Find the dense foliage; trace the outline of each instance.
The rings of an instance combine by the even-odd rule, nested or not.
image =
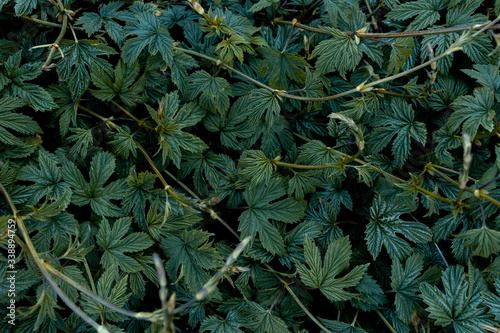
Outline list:
[[[246,0],[182,1],[0,0],[0,190],[1,278],[0,308],[2,332],[203,332],[226,333],[249,332],[500,332],[500,301],[500,128],[500,38],[496,33],[500,1],[464,0],[289,0]],[[12,273],[15,277],[15,296],[8,292]],[[15,301],[15,327],[8,307]]]

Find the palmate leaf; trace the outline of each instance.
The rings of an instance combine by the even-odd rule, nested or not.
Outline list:
[[[123,307],[132,294],[128,292],[128,275],[119,275],[112,269],[106,269],[97,282],[97,295],[118,307]],[[101,304],[87,296],[83,294],[83,308],[87,314],[98,314],[103,315],[105,314],[107,319],[113,322],[121,322],[126,321],[127,317]]]
[[[420,304],[420,298],[418,294],[420,285],[420,281],[419,276],[422,272],[424,264],[424,256],[420,254],[412,254],[406,261],[404,267],[400,260],[396,258],[393,261],[391,269],[391,288],[396,292],[395,301],[396,311],[399,317],[404,323],[409,324],[410,322],[413,311],[419,312],[422,308]]]
[[[147,106],[149,112],[153,119],[158,124],[157,131],[159,134],[159,147],[158,152],[162,151],[162,160],[164,164],[169,157],[177,167],[180,167],[182,151],[182,149],[195,153],[201,152],[208,147],[201,139],[186,131],[186,128],[193,126],[201,120],[206,113],[194,103],[187,103],[179,110],[179,98],[177,90],[169,94],[166,94],[160,103],[159,109],[155,110],[149,106]]]
[[[423,300],[428,306],[426,310],[430,313],[429,317],[436,320],[435,324],[444,327],[452,324],[457,333],[484,332],[480,325],[495,325],[486,313],[487,309],[479,306],[482,302],[480,295],[480,291],[485,291],[484,281],[479,271],[473,267],[469,267],[469,272],[468,277],[464,274],[464,270],[462,266],[452,266],[443,273],[442,280],[444,291],[439,290],[438,288],[427,283],[422,283],[421,288],[421,296]]]
[[[372,254],[373,258],[377,258],[381,251],[383,244],[391,258],[396,258],[403,261],[412,251],[411,246],[404,240],[396,235],[398,233],[402,234],[409,240],[413,242],[427,242],[431,240],[432,236],[431,230],[423,224],[418,222],[409,222],[400,219],[400,215],[405,212],[401,207],[385,202],[381,196],[377,195],[374,199],[370,209],[371,221],[367,226],[365,232],[365,238],[369,252]]]
[[[273,314],[271,310],[263,308],[262,306],[254,302],[248,302],[248,318],[246,327],[253,332],[258,333],[290,333],[284,321],[279,317]]]
[[[337,333],[367,333],[364,329],[343,322],[325,319],[320,318],[321,324],[322,322],[325,326],[325,327]],[[322,330],[321,332],[326,332]]]
[[[280,90],[287,90],[290,81],[294,81],[298,83],[304,83],[306,78],[305,68],[309,68],[310,66],[303,57],[299,55],[281,51],[279,51],[269,47],[262,47],[257,49],[264,59],[259,62],[259,74],[263,76],[270,75],[269,80],[269,84],[272,88]]]
[[[12,130],[21,134],[30,135],[40,133],[42,131],[37,122],[30,117],[24,114],[11,112],[0,112],[0,140],[3,144],[20,146],[24,146],[24,143],[22,139],[11,133]]]
[[[64,179],[70,186],[73,192],[72,199],[72,203],[79,206],[83,206],[89,204],[94,212],[100,215],[105,216],[117,217],[123,214],[122,210],[109,200],[115,200],[122,199],[126,189],[123,178],[104,186],[114,172],[115,166],[115,159],[112,154],[105,152],[101,152],[94,156],[90,164],[90,172],[89,170],[90,181],[87,182],[80,171],[75,164],[65,159],[63,162],[62,171]]]
[[[129,233],[132,220],[128,217],[126,218],[120,218],[114,222],[112,228],[106,218],[101,221],[99,231],[97,235],[97,243],[104,252],[101,258],[101,263],[105,269],[116,271],[120,270],[129,273],[133,273],[146,269],[143,265],[129,254],[124,253],[134,253],[142,251],[153,245],[153,240],[145,233],[141,232]]]
[[[277,227],[268,220],[280,221],[287,223],[293,223],[297,222],[304,217],[304,213],[306,206],[306,202],[301,202],[291,198],[287,198],[277,201],[286,194],[286,188],[281,180],[275,178],[271,178],[266,182],[261,182],[254,186],[246,189],[243,195],[250,209],[243,212],[238,219],[240,223],[238,229],[241,233],[241,239],[250,236],[254,239],[257,233],[264,248],[272,254],[278,254],[282,255],[286,254],[284,240]]]
[[[230,170],[234,170],[234,164],[231,158],[223,154],[216,154],[210,151],[205,154],[199,153],[193,154],[191,153],[185,154],[180,170],[180,177],[184,178],[192,172],[194,171],[193,178],[194,185],[198,191],[204,195],[208,195],[209,186],[213,189],[218,189],[222,176]]]
[[[473,249],[474,249],[473,255],[488,258],[492,254],[496,252],[500,251],[500,231],[498,231],[484,226],[478,229],[473,229],[461,234],[454,236],[460,239],[465,239],[464,245]]]
[[[228,110],[230,105],[229,98],[232,94],[231,87],[226,79],[219,77],[214,77],[205,71],[201,70],[194,73],[189,76],[189,83],[187,87],[187,95],[189,99],[194,99],[199,96],[199,105],[213,113],[217,113],[223,116]]]
[[[112,73],[112,66],[105,60],[98,56],[117,54],[114,49],[95,40],[79,40],[77,44],[74,40],[63,40],[60,46],[64,56],[57,64],[57,71],[62,80],[66,81],[71,92],[73,100],[78,100],[84,94],[88,87],[90,82],[90,77],[89,70],[94,64],[108,73]]]
[[[250,116],[250,120],[255,123],[264,118],[268,128],[272,126],[276,119],[279,115],[281,110],[281,106],[278,97],[270,91],[263,89],[254,89],[251,93],[251,109],[249,110]]]
[[[368,145],[372,153],[377,153],[387,146],[396,134],[392,147],[392,153],[398,165],[402,165],[410,154],[411,146],[411,138],[425,145],[427,137],[427,131],[424,123],[415,121],[415,114],[408,103],[401,99],[394,99],[390,105],[390,109],[379,115],[372,124],[375,128],[370,135],[368,141]]]
[[[494,284],[496,289],[497,295],[493,293],[486,293],[482,294],[482,298],[484,302],[490,309],[488,313],[494,315],[497,322],[500,321],[500,298],[498,295],[500,291],[500,278],[498,277],[497,277]]]
[[[68,205],[71,197],[71,191],[69,186],[66,182],[61,182],[62,177],[62,173],[56,162],[44,151],[40,151],[38,157],[39,166],[31,165],[24,166],[17,174],[18,179],[25,181],[34,182],[30,187],[32,195],[29,201],[30,205],[36,203],[44,196],[49,200],[56,200],[64,197],[67,198]]]
[[[355,69],[359,63],[362,57],[362,52],[361,52],[353,39],[345,33],[335,28],[329,27],[323,27],[322,29],[333,36],[332,38],[320,42],[312,52],[312,57],[318,57],[316,64],[316,74],[320,75],[334,71],[338,71],[341,77],[345,79],[345,75],[347,71],[351,71]]]
[[[369,264],[361,265],[355,267],[342,277],[337,277],[341,272],[348,268],[352,253],[351,245],[347,236],[333,241],[329,245],[323,260],[321,260],[321,255],[319,249],[307,235],[304,241],[304,254],[307,265],[297,262],[296,264],[297,270],[300,275],[302,282],[307,286],[317,288],[331,301],[344,301],[352,299],[359,295],[345,289],[356,287],[365,274]]]
[[[191,292],[198,292],[211,277],[207,271],[220,265],[222,261],[222,257],[216,251],[209,239],[212,234],[199,230],[183,230],[179,236],[169,235],[163,239],[161,245],[165,253],[169,259],[166,264],[167,271],[174,280],[183,277],[187,290]]]
[[[392,47],[387,71],[387,75],[390,75],[392,73],[397,74],[406,61],[412,53],[415,46],[414,39],[412,38],[397,38],[393,43]]]
[[[200,331],[203,332],[209,331],[215,333],[244,333],[240,328],[244,325],[244,321],[233,311],[230,311],[224,320],[215,316],[209,316],[204,319],[200,326]]]
[[[230,110],[223,116],[216,114],[208,114],[203,120],[205,127],[211,132],[219,132],[221,144],[226,147],[236,150],[242,150],[245,148],[243,142],[242,144],[241,139],[246,139],[252,137],[257,129],[257,125],[253,124],[249,121],[245,121],[249,118],[248,110],[249,111],[250,96],[239,97],[234,103],[233,103]]]
[[[89,37],[95,33],[103,26],[108,34],[116,43],[121,44],[124,36],[123,26],[115,20],[126,21],[134,20],[136,18],[129,11],[123,10],[119,10],[125,3],[121,1],[113,1],[102,5],[99,10],[99,14],[91,12],[84,12],[82,16],[77,20],[75,25],[81,25]]]
[[[144,100],[144,97],[140,95],[144,89],[144,85],[146,80],[146,74],[141,75],[136,81],[135,79],[139,72],[139,64],[136,62],[129,64],[124,63],[123,59],[120,59],[114,70],[114,82],[109,75],[96,64],[92,64],[92,83],[100,89],[98,90],[90,90],[95,97],[103,101],[110,101],[117,95],[125,105],[132,106]]]
[[[350,19],[351,8],[358,8],[359,6],[356,0],[325,0],[324,3],[325,8],[328,14],[328,21],[333,27],[337,27],[338,19],[340,16],[340,19],[348,23]]]
[[[417,1],[412,1],[400,4],[386,15],[387,17],[393,20],[400,21],[404,21],[416,16],[416,17],[407,27],[407,31],[421,30],[430,26],[440,19],[441,16],[439,11],[447,7],[447,1],[441,0],[421,0]]]
[[[272,162],[268,159],[262,151],[258,150],[246,150],[241,156],[240,160],[238,164],[238,175],[241,180],[240,182],[244,183],[248,182],[250,188],[260,183],[267,183],[270,181],[273,170],[273,166]]]
[[[161,24],[159,19],[154,13],[145,11],[134,13],[136,19],[128,21],[124,31],[126,36],[136,36],[127,39],[122,48],[122,56],[126,63],[133,63],[139,56],[142,51],[147,48],[148,52],[153,56],[159,52],[161,55],[163,60],[169,65],[173,62],[173,43],[174,41],[170,35],[168,30],[165,26]]]
[[[24,103],[29,105],[36,111],[47,111],[57,107],[51,95],[41,87],[35,84],[28,83],[24,81],[30,81],[42,74],[41,63],[36,62],[24,64],[21,67],[21,59],[22,61],[21,51],[18,51],[7,59],[4,63],[4,71],[0,71],[0,75],[2,75],[5,81],[4,84],[8,82],[11,84],[7,87],[6,96],[18,96]],[[3,103],[10,103],[12,108],[19,107],[20,103],[13,100],[3,99]]]
[[[462,133],[467,133],[471,138],[475,137],[480,125],[488,132],[493,131],[495,125],[494,122],[495,111],[493,110],[494,98],[494,92],[489,88],[485,87],[482,87],[474,89],[473,95],[468,95],[457,98],[453,103],[451,107],[455,110],[450,117],[447,123],[451,131],[456,131],[462,124]]]

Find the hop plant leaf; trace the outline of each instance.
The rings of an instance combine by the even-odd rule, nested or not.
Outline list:
[[[345,275],[341,277],[337,277],[341,272],[348,268],[352,253],[351,245],[347,236],[336,240],[329,244],[323,261],[319,250],[311,239],[306,235],[304,242],[304,252],[305,260],[309,268],[301,263],[296,263],[297,269],[304,284],[310,287],[317,288],[331,301],[344,301],[352,299],[359,295],[345,289],[356,287],[368,268],[368,264],[356,266]]]
[[[115,200],[122,199],[126,189],[123,179],[116,180],[105,186],[104,185],[112,175],[115,169],[115,159],[113,155],[105,152],[101,152],[94,156],[90,164],[89,177],[89,182],[87,182],[81,172],[74,163],[67,160],[63,160],[62,171],[64,179],[71,188],[72,192],[72,203],[79,206],[90,204],[90,206],[94,212],[100,215],[105,216],[117,217],[123,214],[122,210],[109,200]]]
[[[162,160],[164,164],[169,157],[176,166],[180,166],[181,161],[182,149],[193,152],[201,152],[208,147],[200,138],[185,131],[185,129],[191,127],[201,120],[205,114],[195,103],[186,104],[178,110],[180,102],[177,92],[173,92],[165,95],[160,104],[158,112],[149,106],[147,107],[151,116],[158,126],[157,130],[159,133],[159,147],[158,152],[162,151]]]
[[[243,238],[250,236],[254,239],[258,234],[263,247],[272,254],[278,254],[283,255],[286,253],[283,237],[276,226],[269,221],[272,220],[287,223],[294,223],[299,221],[304,215],[306,203],[298,201],[292,198],[279,199],[284,196],[286,192],[285,187],[279,179],[271,178],[266,182],[261,182],[254,186],[247,188],[243,195],[249,207],[249,208],[240,215],[238,228]]]

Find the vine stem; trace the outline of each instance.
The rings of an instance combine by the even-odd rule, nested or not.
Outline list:
[[[154,128],[142,121],[136,117],[129,111],[124,107],[112,100],[110,102],[122,111],[129,117],[137,122],[139,126],[143,127],[149,130],[155,130]]]
[[[250,82],[273,93],[277,93],[279,97],[284,97],[296,100],[310,102],[319,102],[332,100],[355,93],[372,90],[374,86],[400,78],[426,67],[431,64],[457,51],[463,50],[461,49],[463,48],[452,45],[447,51],[436,57],[406,71],[381,79],[377,80],[365,85],[359,86],[350,90],[334,95],[323,97],[306,97],[293,95],[286,92],[276,90],[250,77],[228,65],[223,64],[220,59],[217,59],[198,52],[177,47],[173,49],[195,56],[212,61],[225,69],[238,75]]]
[[[379,310],[375,310],[377,314],[392,333],[398,333],[394,328],[382,314]]]
[[[500,203],[497,199],[492,198],[482,190],[480,189],[474,189],[466,186],[464,189],[466,191],[473,194],[474,196],[482,198],[500,207]],[[427,168],[432,171],[439,175],[441,177],[457,187],[460,187],[460,184],[443,173],[439,171],[435,168],[433,164],[432,164]]]
[[[38,255],[30,239],[29,234],[21,216],[19,216],[16,208],[10,196],[2,184],[0,182],[0,190],[6,199],[13,213],[15,219],[16,225],[20,232],[24,240],[24,242],[16,235],[15,240],[33,260],[43,277],[61,299],[74,313],[80,317],[91,326],[99,333],[110,332],[110,330],[104,326],[100,325],[79,308],[59,287],[44,267],[45,262]]]
[[[326,332],[329,333],[333,333],[327,328],[310,312],[309,311],[289,286],[288,283],[283,280],[279,275],[275,273],[271,266],[264,262],[264,266],[271,271],[274,276],[282,283],[292,297],[301,308],[306,314],[315,324]]]
[[[62,25],[61,30],[54,44],[51,48],[48,56],[46,61],[42,67],[42,69],[44,68],[48,69],[54,56],[56,49],[60,47],[57,45],[61,42],[65,34],[67,27],[68,23],[68,19],[67,15],[63,15],[62,21]]]
[[[487,23],[483,24],[473,25],[454,27],[444,28],[424,30],[414,31],[396,32],[390,33],[376,33],[354,32],[348,31],[343,33],[349,36],[354,34],[358,37],[363,38],[386,38],[417,37],[422,36],[444,34],[449,33],[460,32],[470,30],[479,30],[484,27]],[[301,29],[306,30],[317,33],[329,35],[334,35],[327,31],[320,28],[316,28],[310,27],[304,24],[296,23],[294,27]],[[276,17],[273,21],[273,24],[278,25],[293,25],[293,21],[286,21]],[[500,24],[489,26],[487,30],[495,30],[500,29]]]

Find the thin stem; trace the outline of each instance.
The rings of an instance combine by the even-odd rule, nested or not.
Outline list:
[[[484,27],[488,25],[488,24],[453,27],[434,29],[415,31],[411,31],[383,33],[376,33],[356,32],[356,36],[363,38],[369,37],[374,38],[390,38],[413,37],[423,36],[434,35],[458,32],[466,31],[471,30],[479,30]],[[315,28],[305,25],[298,23],[294,24],[297,28],[306,30],[322,34],[331,35],[331,33],[327,31],[320,28]],[[282,25],[293,25],[293,21],[285,21],[278,18],[273,19],[273,24]],[[500,24],[494,24],[487,27],[487,30],[495,30],[500,29]],[[345,34],[350,36],[354,33],[350,31],[346,31]]]
[[[190,50],[177,47],[175,47],[172,49],[179,51],[192,55],[211,61],[215,63],[223,68],[232,72],[240,76],[246,80],[256,85],[269,91],[273,92],[276,90],[256,80],[237,70],[232,67],[222,63],[220,59],[217,59],[198,52]]]
[[[292,29],[287,39],[282,51],[280,52],[283,53],[286,51],[288,45],[295,30],[295,26],[292,26]]]
[[[69,26],[75,41],[75,43],[79,43],[79,42],[73,27],[69,22],[68,24]]]
[[[479,204],[481,212],[482,222],[482,227],[485,228],[486,226],[486,220],[484,208],[479,198],[477,196],[476,198],[478,204]]]
[[[438,246],[437,243],[434,243],[435,246],[438,251],[438,252],[443,260],[447,268],[449,268],[449,266],[442,252]]]
[[[282,162],[276,159],[271,162],[274,164],[280,166],[292,168],[301,169],[320,169],[331,168],[334,166],[328,165],[301,165],[289,163]]]
[[[87,275],[88,275],[89,282],[91,286],[92,290],[95,295],[97,295],[97,291],[95,287],[95,283],[94,282],[93,277],[90,271],[90,266],[89,268],[88,263],[85,257],[82,257],[83,261]],[[101,323],[105,323],[103,322],[105,321],[103,313],[98,314],[100,315]]]
[[[171,173],[167,170],[162,171],[165,172],[169,177],[175,181],[188,193],[199,202],[201,202],[201,198],[195,193],[186,185]]]
[[[50,68],[51,62],[54,56],[57,46],[62,40],[65,34],[68,23],[68,19],[67,15],[63,15],[63,18],[61,30],[55,42],[54,41],[55,46],[52,46],[46,61],[42,67],[43,68]]]
[[[59,287],[49,274],[44,268],[44,261],[40,259],[32,243],[27,229],[23,221],[22,217],[17,214],[17,210],[10,196],[1,183],[0,186],[0,190],[4,195],[11,206],[16,223],[16,225],[24,240],[24,242],[18,237],[16,235],[16,241],[34,261],[34,262],[44,279],[54,290],[61,299],[74,313],[99,332],[110,332],[107,328],[97,323],[84,312],[74,303],[69,298]]]
[[[366,1],[367,7],[368,5],[369,13],[369,14],[366,19],[367,19],[367,21],[381,8],[385,5],[384,1],[381,1],[373,11],[370,11],[370,7],[369,6],[368,1]]]
[[[358,315],[359,315],[359,307],[356,312],[353,320],[351,324],[352,327],[354,327],[356,323]]]
[[[464,190],[488,201],[500,207],[500,202],[486,194],[480,189],[474,189],[469,187],[465,187]],[[452,184],[458,187],[459,187],[459,182],[455,181],[443,173],[434,168],[433,164],[428,168]]]
[[[375,310],[377,314],[392,333],[398,333],[394,328],[382,314],[379,310]]]
[[[115,305],[103,299],[96,294],[91,292],[79,284],[60,272],[48,263],[44,261],[43,265],[44,269],[52,274],[73,288],[77,290],[101,304],[111,309],[112,310],[131,318],[140,319],[145,319],[151,321],[155,321],[155,313],[138,312],[134,312],[126,310]]]
[[[155,130],[154,128],[147,124],[143,121],[134,116],[134,115],[125,108],[114,101],[112,99],[111,102],[114,105],[122,111],[129,117],[137,122],[139,126],[143,127],[149,130]]]
[[[53,27],[62,28],[63,25],[62,24],[54,23],[38,19],[27,16],[21,15],[15,15],[15,16],[32,21],[33,22],[44,25]],[[74,30],[85,31],[84,28],[78,27],[73,27]],[[106,31],[101,30],[98,32],[104,32]]]
[[[274,301],[270,307],[268,311],[271,312],[274,307],[278,301],[282,294],[284,289],[284,287],[282,287],[279,293]]]
[[[264,266],[269,269],[282,284],[294,299],[299,306],[314,323],[323,330],[328,333],[333,333],[327,328],[310,312],[308,310],[305,306],[295,294],[291,288],[289,286],[278,274],[274,273],[272,267],[265,263],[264,262]]]
[[[378,94],[389,95],[398,97],[409,98],[411,99],[416,98],[421,98],[424,96],[414,95],[410,95],[397,93],[385,90],[386,89],[380,88],[376,88],[374,89]]]

